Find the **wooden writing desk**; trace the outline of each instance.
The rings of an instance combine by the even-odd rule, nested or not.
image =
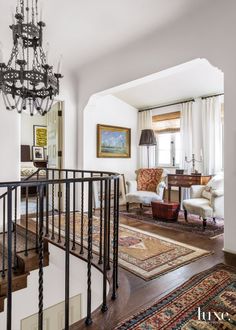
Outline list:
[[[170,203],[171,197],[171,188],[174,187],[178,187],[179,189],[179,202],[181,202],[181,188],[189,188],[193,185],[206,185],[211,178],[211,176],[194,175],[180,174],[168,174],[168,200]]]

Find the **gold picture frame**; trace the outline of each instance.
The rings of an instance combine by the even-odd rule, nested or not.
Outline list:
[[[34,125],[33,128],[34,132],[33,133],[34,138],[33,145],[37,147],[47,147],[47,126],[42,126]]]
[[[97,127],[97,158],[131,158],[131,130],[130,128],[115,126],[104,125],[98,124]]]

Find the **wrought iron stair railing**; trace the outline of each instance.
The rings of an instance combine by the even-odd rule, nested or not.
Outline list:
[[[119,174],[115,173],[96,171],[68,170],[54,169],[43,169],[46,177],[40,177],[40,169],[26,180],[21,182],[10,182],[0,183],[0,188],[7,190],[0,198],[0,215],[2,219],[2,263],[1,276],[7,279],[7,319],[6,330],[12,330],[12,301],[13,297],[12,278],[18,268],[17,247],[17,238],[16,229],[19,224],[23,225],[24,237],[24,252],[26,259],[32,247],[29,243],[29,237],[34,231],[35,239],[35,244],[33,248],[38,256],[38,291],[34,293],[38,296],[38,330],[43,330],[44,292],[44,245],[49,242],[59,245],[65,250],[65,323],[64,328],[69,330],[70,268],[70,254],[77,250],[78,254],[82,259],[87,261],[87,310],[85,324],[89,326],[92,322],[92,294],[91,290],[92,278],[91,274],[92,266],[96,259],[103,275],[103,299],[101,307],[102,312],[106,312],[108,308],[107,293],[108,295],[107,280],[108,270],[112,275],[112,300],[116,299],[118,284],[118,247],[119,225]],[[94,220],[94,192],[99,192],[100,206],[96,213],[96,220],[99,224],[99,229],[96,244],[97,249],[94,248],[95,241],[93,236]],[[19,196],[21,187],[26,189],[25,214],[19,217],[20,200]],[[28,191],[30,187],[36,188],[36,195],[29,197]],[[35,209],[31,211],[34,204]],[[97,258],[93,258],[96,254]]]

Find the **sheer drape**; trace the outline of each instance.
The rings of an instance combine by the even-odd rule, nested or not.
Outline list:
[[[220,97],[210,97],[212,98],[202,99],[202,118],[203,140],[203,164],[204,174],[216,174],[222,170],[222,141],[221,106]]]
[[[181,104],[181,121],[180,125],[181,127],[180,132],[181,130],[181,148],[180,167],[183,169],[188,173],[191,173],[191,163],[189,164],[185,161],[185,157],[189,158],[188,159],[188,160],[192,159],[193,149],[193,102],[188,102]]]
[[[138,142],[139,140],[141,135],[141,131],[144,129],[152,129],[152,111],[141,111],[143,112],[139,112],[138,119]],[[138,151],[139,155],[138,160],[138,167],[141,168],[147,168],[148,166],[147,147],[143,146],[138,146]],[[155,166],[155,146],[151,146],[149,147],[150,163],[150,168]]]
[[[182,104],[181,105],[181,118],[180,122],[181,140],[181,150],[180,163],[180,167],[190,174],[191,170],[192,164],[185,161],[186,156],[188,160],[192,159],[193,149],[193,102],[187,102]],[[190,190],[187,188],[183,188],[182,191],[182,198],[181,202],[185,199],[191,198],[190,197]]]

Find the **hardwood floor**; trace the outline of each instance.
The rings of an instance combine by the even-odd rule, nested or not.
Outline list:
[[[120,267],[119,279],[120,285],[116,301],[109,301],[109,310],[104,314],[98,309],[93,314],[93,323],[88,329],[112,330],[123,320],[151,304],[186,281],[192,276],[213,266],[219,263],[224,263],[229,265],[236,266],[236,255],[227,254],[222,251],[223,245],[223,235],[215,239],[210,239],[188,233],[173,232],[172,230],[159,228],[153,224],[145,224],[133,219],[121,218],[120,222],[124,224],[166,237],[204,249],[214,251],[214,253],[166,274],[150,281],[146,281],[125,270]],[[83,320],[71,327],[72,330],[81,329],[86,329]]]
[[[94,330],[114,330],[117,325],[122,321],[135,313],[148,306],[174,289],[185,282],[192,276],[213,266],[219,263],[224,263],[232,266],[236,266],[236,255],[229,254],[222,251],[223,245],[223,235],[215,239],[211,239],[188,233],[177,232],[170,229],[159,228],[154,223],[145,223],[137,220],[120,217],[120,223],[136,228],[176,240],[177,241],[215,252],[209,255],[150,281],[146,281],[139,277],[119,267],[119,280],[120,286],[117,293],[117,298],[114,302],[111,298],[111,285],[108,300],[108,312],[102,313],[100,307],[92,314],[93,324],[88,327],[85,326],[84,319],[70,327],[71,330],[89,329]],[[58,240],[52,241],[48,238],[49,242],[56,245],[64,250],[64,239],[61,244],[54,243]],[[30,221],[29,226],[30,230],[34,231],[35,223]],[[98,268],[96,255],[94,253],[93,264]],[[82,258],[79,254],[79,248],[71,253]],[[21,223],[24,227],[24,218]],[[108,273],[108,278],[112,276]]]

